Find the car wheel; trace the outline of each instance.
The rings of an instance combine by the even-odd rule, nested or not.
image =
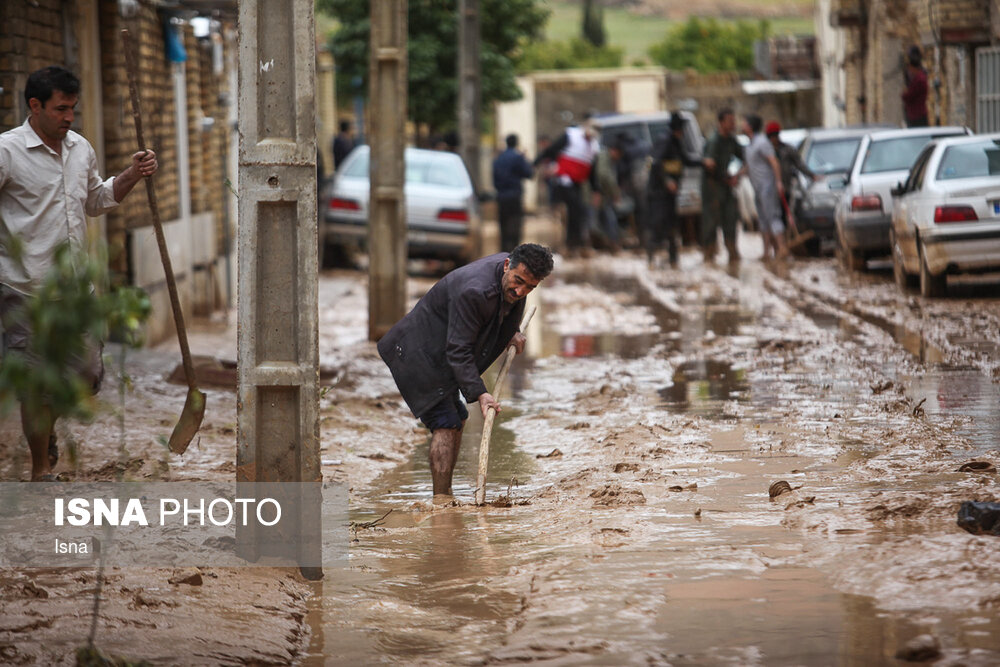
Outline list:
[[[914,286],[914,281],[912,276],[906,272],[901,249],[896,240],[894,231],[890,230],[890,242],[892,250],[893,266],[893,272],[895,281],[900,290],[904,293]]]
[[[940,297],[946,295],[946,274],[934,275],[930,273],[924,254],[923,246],[918,242],[918,255],[920,266],[920,290],[923,297]]]

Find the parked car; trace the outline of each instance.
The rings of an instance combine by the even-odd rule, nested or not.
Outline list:
[[[810,129],[803,142],[800,151],[806,166],[815,173],[824,177],[816,181],[799,174],[789,203],[794,212],[799,233],[810,230],[814,232],[818,243],[813,244],[817,252],[833,246],[836,238],[835,232],[834,213],[839,196],[838,188],[843,186],[843,177],[850,169],[863,136],[872,130],[872,126],[833,129]]]
[[[994,134],[941,139],[927,145],[919,155],[906,180],[893,191],[895,201],[892,218],[891,245],[896,281],[904,290],[918,274],[920,290],[925,297],[945,295],[948,274],[1000,271],[1000,133]]]
[[[405,199],[409,257],[444,259],[465,263],[478,256],[480,249],[481,225],[478,199],[470,176],[460,156],[450,152],[405,148]],[[323,224],[320,247],[331,246],[365,248],[368,236],[369,208],[369,146],[360,146],[351,152],[328,187],[322,201],[324,205]]]
[[[922,148],[932,140],[947,137],[968,135],[971,131],[961,126],[898,129],[874,131],[862,137],[851,169],[842,180],[843,184],[834,214],[839,254],[849,270],[863,270],[869,257],[890,253],[889,230],[891,225],[892,207],[891,190],[905,177]]]
[[[644,152],[648,156],[657,140],[669,133],[670,111],[639,114],[627,113],[606,115],[595,118],[594,123],[600,133],[600,142],[605,144],[621,133],[627,135],[643,148]],[[702,208],[700,178],[701,180],[701,167],[685,167],[677,200],[678,212],[680,216],[700,217]],[[695,116],[687,111],[679,111],[686,120],[682,141],[683,148],[691,157],[701,157],[705,141]]]

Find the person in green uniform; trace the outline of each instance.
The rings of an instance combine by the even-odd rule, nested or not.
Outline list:
[[[740,257],[736,244],[736,231],[738,216],[738,208],[734,190],[739,178],[745,170],[745,165],[735,174],[730,174],[729,165],[734,157],[744,161],[743,149],[736,139],[736,118],[732,109],[724,108],[718,111],[718,129],[711,134],[705,145],[703,158],[702,195],[702,218],[701,241],[705,262],[714,261],[717,249],[717,233],[721,228],[731,264],[739,261]]]

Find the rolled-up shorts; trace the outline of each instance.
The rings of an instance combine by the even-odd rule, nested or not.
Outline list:
[[[31,349],[31,328],[26,315],[26,309],[28,297],[6,286],[0,285],[0,321],[3,325],[3,355],[23,354],[30,367],[39,363],[38,357]],[[73,355],[69,363],[70,371],[75,373],[90,387],[93,394],[97,394],[102,386],[105,372],[103,360],[103,342],[94,340],[91,336],[85,335],[83,354]]]
[[[781,207],[777,190],[772,186],[755,189],[755,202],[757,207],[760,232],[778,235],[784,232],[784,227]]]
[[[439,429],[460,429],[469,415],[461,396],[460,392],[456,392],[453,396],[444,398],[419,416],[422,423],[433,432]]]

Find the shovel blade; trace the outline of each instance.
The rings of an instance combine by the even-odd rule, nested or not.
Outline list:
[[[205,413],[206,401],[205,393],[192,386],[189,390],[182,413],[168,441],[170,451],[176,454],[183,454],[200,428]]]

